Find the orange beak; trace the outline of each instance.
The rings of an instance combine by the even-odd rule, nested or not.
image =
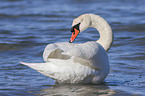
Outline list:
[[[72,32],[72,35],[69,42],[72,43],[75,39],[79,33],[79,29],[78,31],[75,27],[74,30],[74,32]]]

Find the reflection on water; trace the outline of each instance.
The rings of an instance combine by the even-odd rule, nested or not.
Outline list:
[[[123,91],[118,90],[120,89],[114,90],[110,89],[107,85],[102,84],[100,85],[58,85],[52,86],[49,88],[43,89],[36,94],[34,95],[41,96],[139,96],[141,95],[134,94],[130,94]],[[115,89],[114,87],[113,89]]]
[[[110,87],[103,85],[56,85],[58,86],[53,86],[50,88],[45,89],[41,90],[39,94],[35,94],[37,95],[44,96],[98,96],[96,95],[103,96],[108,96],[116,94],[116,92],[108,88]]]

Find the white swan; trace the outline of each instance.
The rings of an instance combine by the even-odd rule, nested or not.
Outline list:
[[[89,27],[92,27],[97,29],[100,35],[100,37],[98,41],[94,41],[88,42],[81,44],[76,44],[64,42],[62,43],[55,43],[47,45],[44,51],[43,56],[45,63],[27,63],[21,62],[21,63],[30,67],[36,70],[44,75],[54,79],[58,83],[72,83],[76,84],[78,83],[89,84],[87,83],[97,84],[101,82],[105,79],[109,72],[109,64],[108,57],[106,53],[106,52],[110,47],[113,41],[113,34],[111,28],[107,22],[106,20],[105,20],[101,17],[97,15],[91,14],[84,14],[73,20],[72,29],[71,28],[72,34],[70,41],[70,42],[74,42],[73,41],[79,33],[83,31]]]

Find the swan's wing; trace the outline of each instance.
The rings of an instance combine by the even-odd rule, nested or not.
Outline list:
[[[73,59],[74,62],[78,62],[83,65],[88,66],[95,69],[99,69],[98,66],[98,65],[102,64],[106,63],[104,64],[108,63],[107,60],[108,62],[108,58],[106,52],[98,43],[94,42],[87,42],[89,43],[79,44],[81,45],[76,45],[76,46],[71,48],[68,50],[64,52],[62,52],[63,55],[67,55],[74,58]]]
[[[103,62],[102,58],[104,59],[104,63],[106,58],[106,53],[105,51],[98,43],[94,42],[86,42],[88,43],[79,44],[63,43],[56,43],[47,45],[47,46],[44,51],[43,56],[45,62],[50,62],[48,61],[52,58],[57,59],[61,59],[65,60],[66,59],[70,59],[74,61],[74,62],[78,62],[80,64],[91,67],[91,68],[98,69],[97,63],[103,63],[102,60]]]
[[[73,61],[80,64],[87,66],[93,69],[97,70],[100,69],[92,65],[92,62],[88,60],[78,57],[73,57]]]
[[[85,53],[84,51],[86,50],[82,49],[82,47],[77,44],[63,43],[53,43],[55,44],[51,44],[47,45],[47,46],[44,51],[43,56],[45,62],[49,62],[50,60],[50,59],[54,58],[55,59],[71,59],[73,62],[81,64],[87,66],[92,67],[94,66],[90,66],[91,64],[92,63],[88,60],[85,59],[89,57],[85,57],[87,56],[83,54]]]
[[[99,50],[100,52],[101,46],[99,45],[95,42],[96,43],[92,42],[86,42],[88,43],[80,44],[76,44],[76,45],[71,47],[63,52],[61,53],[64,55],[66,55],[78,57],[85,59],[88,59],[93,58],[97,53],[98,55]]]
[[[51,58],[60,59],[67,59],[71,57],[69,55],[65,55],[61,53],[65,51],[58,46],[56,45],[58,44],[53,43],[55,44],[51,44],[47,45],[47,46],[44,51],[43,54],[43,58],[45,62],[50,61],[47,59]]]

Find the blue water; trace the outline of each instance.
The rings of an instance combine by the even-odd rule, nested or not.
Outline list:
[[[65,96],[87,96],[91,94],[90,96],[102,95],[117,96],[123,96],[127,95],[132,96],[137,95],[137,96],[145,94],[144,90],[145,88],[145,18],[145,10],[144,6],[145,2],[144,0],[83,0],[62,0],[60,1],[50,0],[0,0],[0,95],[5,96],[28,95],[33,96],[31,95]],[[47,44],[57,42],[68,42],[70,38],[71,33],[70,31],[72,20],[78,16],[85,13],[90,13],[97,14],[101,16],[107,20],[111,26],[114,33],[114,40],[113,45],[108,52],[109,59],[110,63],[110,72],[104,83],[99,85],[55,85],[55,81],[47,77],[42,75],[34,70],[20,64],[19,61],[32,62],[43,62],[42,55],[44,49]],[[82,42],[97,40],[99,36],[95,29],[89,28],[84,32],[78,36],[74,43],[84,43]]]

